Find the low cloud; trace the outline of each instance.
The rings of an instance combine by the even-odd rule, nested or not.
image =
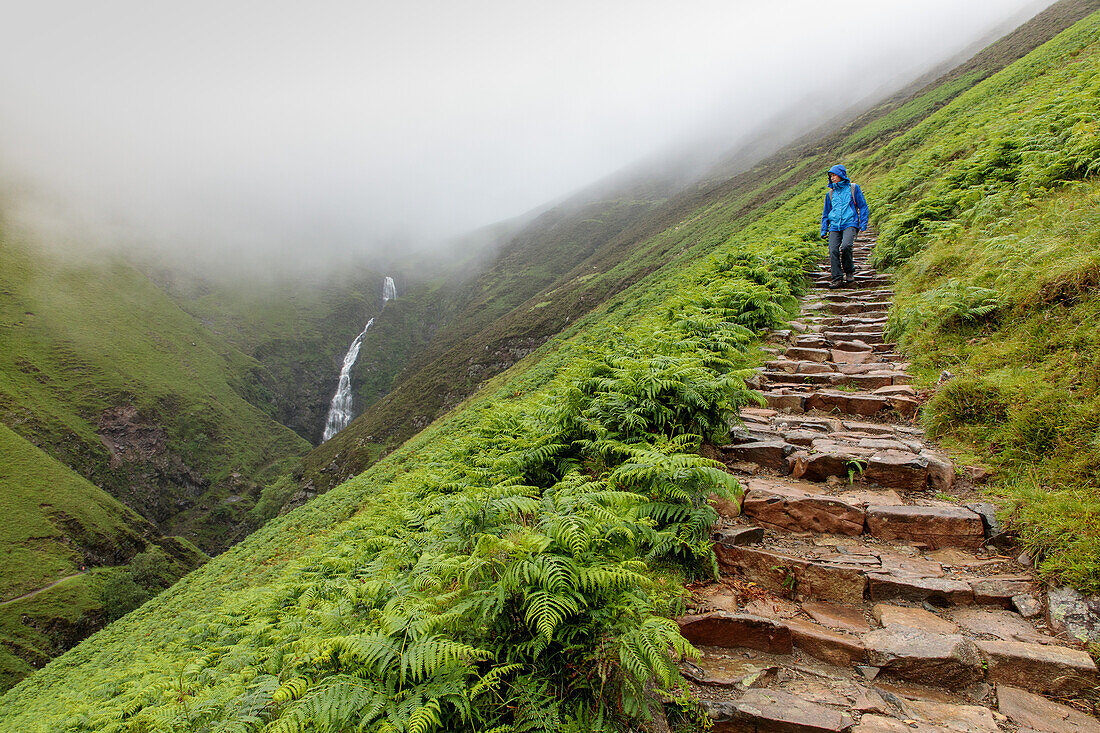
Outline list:
[[[718,154],[778,116],[798,118],[798,128],[829,118],[868,96],[896,89],[965,49],[1050,4],[1033,0],[926,0],[918,5],[849,0],[842,2],[578,2],[536,3],[477,0],[470,2],[186,2],[44,0],[9,9],[0,31],[0,165],[7,201],[48,238],[65,236],[174,254],[178,260],[325,266],[354,255],[383,258],[452,241],[466,231],[522,213],[662,150],[696,141]]]

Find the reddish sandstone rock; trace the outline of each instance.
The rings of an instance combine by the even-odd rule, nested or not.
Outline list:
[[[889,488],[904,489],[919,489],[926,485],[928,474],[928,460],[912,452],[897,450],[883,450],[871,455],[863,476],[867,480]]]
[[[746,494],[742,510],[748,516],[772,526],[796,531],[800,530],[853,536],[863,533],[864,512],[859,508],[827,495],[813,494],[795,488],[773,487],[769,488],[753,488]]]
[[[1007,716],[1020,726],[1021,731],[1026,728],[1039,733],[1100,733],[1100,721],[1086,714],[1064,705],[1059,704],[1017,688],[1002,684],[997,687],[998,706],[1001,713]]]
[[[793,452],[795,447],[781,440],[758,440],[728,447],[727,453],[736,460],[746,461],[777,470],[785,470],[787,466],[786,456]]]
[[[867,622],[861,610],[848,606],[843,606],[831,603],[818,601],[812,601],[803,604],[802,609],[816,622],[824,626],[857,634],[871,631],[871,627]]]
[[[1088,654],[1082,651],[1058,646],[1023,642],[979,640],[977,645],[988,664],[988,673],[990,681],[1057,695],[1076,695],[1095,688],[1099,682],[1096,665]]]
[[[960,635],[933,634],[905,627],[897,626],[874,631],[863,636],[869,663],[880,668],[886,673],[899,679],[957,689],[979,681],[983,678],[982,658],[974,642]]]
[[[968,509],[956,507],[891,506],[870,506],[867,510],[867,527],[870,534],[878,539],[920,542],[934,549],[945,547],[977,548],[984,541],[984,527],[980,516]]]
[[[872,615],[883,627],[902,626],[940,634],[957,634],[959,629],[957,625],[921,608],[898,606],[886,604],[876,604],[872,610]]]
[[[823,349],[795,346],[787,349],[784,355],[791,359],[796,360],[819,362],[824,362],[829,359],[830,351]]]
[[[800,413],[804,411],[804,403],[806,398],[802,395],[796,394],[788,394],[773,392],[764,393],[764,398],[769,407],[775,410],[792,413]]]
[[[968,605],[973,603],[974,596],[972,588],[966,582],[942,578],[922,577],[900,574],[878,573],[868,573],[867,578],[871,599],[877,601],[899,599],[920,602],[927,600],[954,605]]]
[[[737,547],[718,545],[714,548],[720,566],[724,572],[734,572],[778,594],[800,595],[816,599],[852,605],[862,603],[867,580],[857,568],[816,562],[754,547]]]
[[[682,634],[691,644],[731,648],[747,648],[773,654],[789,654],[792,649],[792,636],[786,626],[773,620],[747,614],[739,614],[721,611],[684,616],[677,620]]]
[[[841,733],[851,728],[852,720],[848,716],[833,709],[804,699],[780,689],[751,689],[735,701],[721,701],[705,700],[703,704],[707,713],[714,722],[713,733],[752,733],[756,731],[782,733]]]
[[[848,667],[865,660],[866,651],[859,637],[834,631],[812,622],[799,619],[790,619],[784,622],[791,631],[794,646],[817,659],[839,666]]]

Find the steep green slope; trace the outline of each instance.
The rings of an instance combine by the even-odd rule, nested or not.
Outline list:
[[[173,580],[199,565],[205,558],[196,550],[178,539],[161,537],[151,523],[0,424],[0,495],[4,504],[0,520],[0,560],[4,569],[0,577],[0,688],[5,688],[69,647],[106,621],[103,595],[89,576],[83,575],[87,567],[116,567],[128,564],[140,553],[155,553],[164,557],[166,569]],[[66,587],[37,592],[62,580]]]
[[[1011,500],[1011,518],[1046,569],[1081,587],[1100,590],[1100,486],[1095,473],[1100,460],[1100,296],[1095,288],[1100,281],[1100,187],[1095,177],[1100,170],[1100,27],[1095,17],[1046,47],[1043,54],[1015,65],[992,82],[963,95],[934,118],[869,160],[859,171],[875,177],[882,205],[877,220],[883,229],[877,259],[898,267],[903,276],[890,327],[930,382],[946,379],[924,413],[930,429],[970,453],[973,463],[994,469],[994,489]]]
[[[61,658],[4,696],[0,722],[19,730],[157,730],[255,729],[482,730],[506,724],[537,730],[624,730],[628,718],[644,718],[654,689],[689,721],[692,704],[675,692],[678,676],[668,657],[669,647],[690,653],[663,617],[677,609],[677,580],[709,568],[707,492],[729,490],[728,478],[695,453],[705,437],[720,438],[731,411],[749,397],[738,377],[757,358],[751,345],[757,332],[783,320],[802,284],[802,267],[823,253],[817,238],[822,169],[790,162],[790,178],[765,182],[745,200],[718,196],[656,237],[674,243],[671,262],[613,296],[507,373],[486,383],[478,395],[357,477],[263,529],[150,603]],[[969,129],[978,162],[997,147],[968,125],[970,107],[981,103],[983,119],[1010,119],[1021,108],[1017,90],[1027,86],[1035,116],[1036,160],[1056,163],[1063,148],[1048,141],[1080,142],[1077,169],[1089,184],[1100,154],[1086,143],[1091,129],[1060,94],[1090,88],[1096,77],[1100,16],[1092,16],[885,145],[846,156],[876,207],[886,249],[903,240],[904,224],[933,200],[916,180],[949,148],[956,130]],[[1058,205],[1042,181],[1023,177],[1020,189],[1041,207]],[[974,205],[963,179],[944,178],[944,188]],[[1019,200],[999,212],[1026,225],[1028,208]]]
[[[5,347],[0,353],[0,421],[161,527],[165,533],[185,535],[207,551],[219,551],[240,536],[245,510],[262,486],[309,445],[250,404],[246,375],[258,365],[185,313],[140,272],[112,257],[93,263],[76,256],[60,257],[8,237],[0,239],[0,320]]]
[[[472,315],[459,314],[396,379],[392,391],[363,412],[340,436],[313,451],[305,460],[304,485],[322,492],[369,466],[371,462],[472,394],[486,380],[508,368],[585,313],[676,257],[684,249],[713,247],[724,233],[721,227],[704,231],[674,227],[721,201],[728,222],[783,194],[810,172],[829,166],[839,154],[867,148],[896,136],[983,79],[987,78],[1100,6],[1096,0],[1063,0],[930,84],[917,84],[882,102],[839,129],[826,129],[795,144],[744,171],[745,163],[755,156],[740,150],[695,183],[685,187],[668,178],[647,186],[636,182],[626,191],[613,185],[595,192],[604,194],[575,213],[567,209],[551,211],[527,227],[514,241],[527,258],[511,259],[508,254],[476,282],[487,297],[471,300]],[[523,262],[534,262],[585,236],[587,231],[596,233],[577,253],[585,256],[543,287],[544,275]],[[761,148],[760,140],[748,141],[747,149]]]

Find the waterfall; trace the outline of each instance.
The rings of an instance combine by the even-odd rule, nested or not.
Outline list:
[[[375,318],[371,318],[352,343],[345,355],[339,377],[337,392],[332,399],[323,434],[323,442],[328,440],[347,426],[352,418],[352,394],[350,380],[350,372],[356,361],[360,350],[362,340],[373,323]],[[382,293],[382,309],[391,300],[396,298],[396,287],[392,277],[385,276]]]

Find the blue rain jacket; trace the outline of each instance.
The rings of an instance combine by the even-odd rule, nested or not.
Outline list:
[[[855,227],[861,231],[867,229],[869,222],[869,208],[859,186],[850,182],[844,165],[835,165],[828,171],[840,176],[842,180],[836,183],[829,183],[830,193],[826,195],[821,222],[821,236],[825,237],[829,231],[841,231],[849,227]]]

